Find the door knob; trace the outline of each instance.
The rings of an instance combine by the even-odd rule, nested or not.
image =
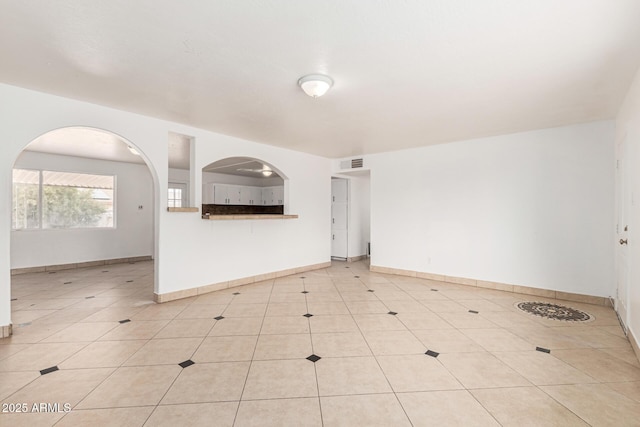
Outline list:
[[[627,245],[627,239],[620,239],[619,241],[620,245]]]

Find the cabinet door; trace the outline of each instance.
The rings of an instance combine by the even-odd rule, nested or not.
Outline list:
[[[214,185],[209,183],[205,183],[207,184],[203,184],[202,189],[203,187],[202,194],[202,204],[213,204],[214,202]]]
[[[228,200],[229,200],[228,204],[235,205],[241,205],[241,186],[231,185],[229,186],[228,187]]]
[[[252,197],[251,188],[253,187],[247,187],[243,186],[239,188],[240,196],[240,205],[251,205],[251,195]]]
[[[273,198],[274,204],[279,205],[284,205],[284,187],[282,186],[278,186],[273,188]]]
[[[269,206],[273,205],[273,188],[271,187],[264,187],[262,190],[262,197],[263,205]]]
[[[229,204],[228,203],[228,187],[224,185],[216,184],[214,186],[213,184],[214,190],[214,204],[221,205]]]
[[[251,197],[250,199],[251,205],[262,205],[262,188],[260,187],[250,187]]]

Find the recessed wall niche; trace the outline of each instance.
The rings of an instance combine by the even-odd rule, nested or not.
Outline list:
[[[210,164],[202,169],[202,216],[213,215],[280,215],[284,214],[285,198],[285,191],[284,187],[285,179],[275,167],[259,159],[243,157],[233,157],[220,160]]]
[[[192,166],[194,163],[194,137],[173,132],[169,132],[168,137],[168,179],[167,210],[174,212],[197,212],[198,208],[193,206],[195,203],[195,171]]]

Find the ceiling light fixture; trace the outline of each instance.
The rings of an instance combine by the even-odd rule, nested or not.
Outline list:
[[[319,97],[323,95],[331,88],[333,84],[333,80],[329,77],[324,75],[316,74],[308,75],[302,77],[298,80],[298,84],[306,94],[310,96],[315,98]]]
[[[127,145],[128,150],[133,154],[137,156],[140,156],[140,153],[133,147],[129,145]]]
[[[263,169],[261,172],[263,176],[267,177],[271,176],[273,172],[268,166],[264,165],[263,168]]]

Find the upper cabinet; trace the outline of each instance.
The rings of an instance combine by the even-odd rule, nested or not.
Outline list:
[[[207,183],[203,185],[203,204],[228,205],[256,206],[263,205],[265,206],[284,205],[284,186],[265,187],[246,186],[223,184]]]

